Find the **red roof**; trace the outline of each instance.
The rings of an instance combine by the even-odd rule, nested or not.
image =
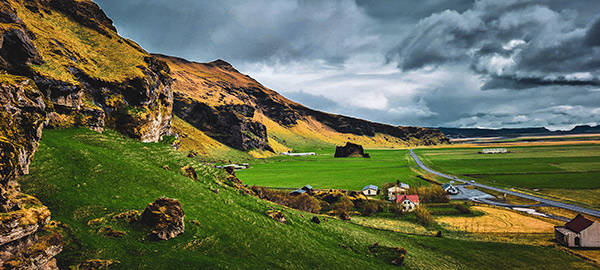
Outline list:
[[[397,203],[401,203],[406,200],[408,200],[414,203],[419,203],[419,199],[418,195],[396,195]]]
[[[571,220],[572,221],[567,222],[565,226],[571,230],[576,232],[578,233],[584,230],[593,224],[594,221],[590,220],[586,218],[580,214],[579,213],[576,217]]]

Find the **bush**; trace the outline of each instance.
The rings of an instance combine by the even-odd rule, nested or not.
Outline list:
[[[296,209],[301,210],[306,212],[317,213],[321,210],[321,206],[319,200],[305,193],[296,196],[289,200],[289,206]]]
[[[366,215],[372,215],[378,212],[379,212],[380,208],[378,202],[376,201],[372,201],[368,201],[365,203],[364,202],[363,210],[363,214]]]
[[[341,215],[345,213],[348,213],[354,206],[353,202],[352,201],[349,197],[344,195],[345,196],[340,197],[338,201],[333,206],[333,208],[335,215]]]
[[[410,193],[419,195],[419,199],[421,203],[445,203],[449,202],[449,197],[443,189],[439,186],[435,185],[436,186],[430,186],[412,187],[409,191]]]
[[[423,207],[419,206],[414,211],[417,221],[421,224],[425,226],[431,226],[435,224],[435,221],[433,217],[429,211]]]

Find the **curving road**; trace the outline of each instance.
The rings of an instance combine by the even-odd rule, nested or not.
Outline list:
[[[571,204],[559,202],[534,196],[513,191],[481,184],[476,182],[472,182],[438,172],[431,169],[424,165],[422,162],[414,152],[413,149],[410,149],[410,154],[413,158],[419,167],[433,174],[452,180],[461,182],[475,186],[495,191],[500,192],[519,197],[527,199],[534,200],[549,206],[557,207],[597,217],[600,217],[600,211],[579,206]]]

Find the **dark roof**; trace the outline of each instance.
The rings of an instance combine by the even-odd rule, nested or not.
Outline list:
[[[312,186],[311,186],[307,184],[308,185],[306,185],[300,189],[308,190],[312,190],[313,189]]]
[[[571,221],[567,222],[565,226],[571,230],[576,232],[578,233],[584,230],[593,224],[594,221],[590,220],[586,218],[583,215],[579,214],[575,217]]]

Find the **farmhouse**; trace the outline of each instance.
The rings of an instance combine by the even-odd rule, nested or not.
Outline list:
[[[377,195],[379,190],[378,191],[378,187],[374,185],[367,185],[362,189],[362,193],[365,195],[369,196],[370,195]]]
[[[396,200],[396,196],[399,195],[405,194],[410,188],[408,184],[402,183],[400,183],[399,186],[395,186],[388,188],[388,200],[392,201],[395,200]]]
[[[569,247],[600,247],[600,223],[586,218],[579,213],[577,216],[563,226],[559,226],[555,227],[555,238],[560,242]]]
[[[398,204],[402,206],[402,211],[405,212],[412,212],[419,204],[419,199],[418,195],[398,195],[396,198],[397,205]]]
[[[447,183],[442,186],[442,189],[449,194],[454,195],[458,194],[459,192],[458,188],[449,183]]]
[[[484,149],[479,153],[488,154],[493,154],[504,153],[508,153],[508,151],[504,148],[490,148],[488,149]]]

